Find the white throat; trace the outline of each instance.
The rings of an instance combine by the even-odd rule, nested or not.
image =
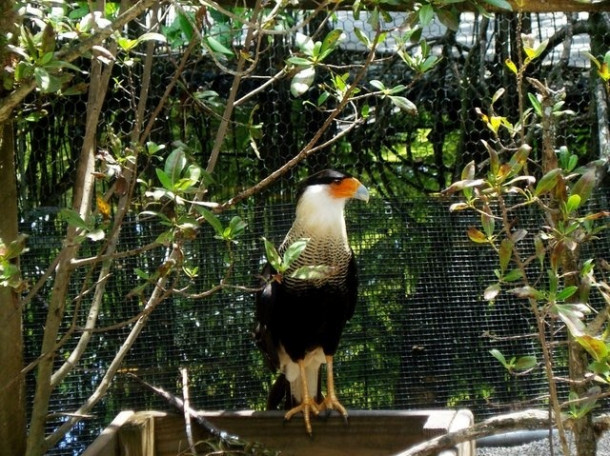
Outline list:
[[[307,188],[302,195],[297,206],[295,224],[309,236],[338,237],[347,239],[346,227],[344,216],[344,210],[347,199],[343,198],[335,198],[329,194],[326,186],[316,185]]]

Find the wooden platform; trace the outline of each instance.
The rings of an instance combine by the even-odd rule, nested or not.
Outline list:
[[[336,415],[312,420],[313,438],[306,435],[301,417],[296,416],[288,423],[283,422],[283,412],[205,412],[205,417],[220,429],[239,436],[246,441],[259,442],[271,449],[281,450],[284,456],[381,456],[399,453],[418,443],[441,434],[470,426],[473,422],[473,417],[469,410],[424,410],[420,411],[349,411],[350,419],[347,425]],[[85,456],[120,456],[125,454],[141,456],[174,456],[188,448],[183,417],[162,412],[149,411],[141,412],[126,411],[119,414],[82,455]],[[443,452],[441,456],[475,456],[474,443],[464,443],[451,450]],[[208,434],[193,423],[193,434],[196,441],[210,438]]]

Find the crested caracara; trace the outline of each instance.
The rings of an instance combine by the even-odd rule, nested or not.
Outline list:
[[[347,413],[335,394],[333,371],[333,358],[346,322],[353,315],[356,302],[358,281],[354,254],[348,243],[344,213],[345,203],[352,198],[368,201],[369,192],[355,177],[332,170],[324,170],[304,179],[298,193],[295,220],[279,249],[280,256],[296,240],[307,239],[306,247],[280,278],[270,263],[263,268],[264,286],[257,295],[255,340],[265,356],[268,365],[281,372],[279,384],[289,385],[288,402],[291,406],[285,415],[286,421],[299,412],[303,413],[307,433],[311,435],[310,414],[335,409],[347,419]],[[292,277],[291,273],[305,266],[322,266],[325,272],[320,276],[305,278]],[[320,367],[326,363],[327,380],[324,400],[318,395]],[[273,402],[274,386],[267,407]]]

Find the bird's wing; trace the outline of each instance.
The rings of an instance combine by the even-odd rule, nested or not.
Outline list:
[[[277,281],[273,280],[273,275],[277,273],[270,264],[266,264],[262,271],[262,289],[256,294],[256,326],[254,332],[254,337],[256,344],[263,354],[265,362],[272,371],[279,369],[278,342],[272,331],[272,323],[274,307],[278,299],[278,295],[280,292],[280,285]]]
[[[353,250],[349,249],[351,250],[351,256],[348,267],[346,281],[347,279],[348,299],[348,306],[346,314],[348,321],[353,316],[358,298],[358,281],[359,283],[358,275],[357,266]]]

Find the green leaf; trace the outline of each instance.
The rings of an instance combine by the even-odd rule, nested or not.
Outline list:
[[[422,26],[427,26],[431,22],[434,17],[434,10],[431,4],[425,4],[423,5],[422,5],[418,12],[419,21]]]
[[[167,176],[170,180],[171,184],[169,188],[164,186],[164,187],[169,189],[173,189],[173,185],[179,180],[187,163],[187,159],[184,150],[180,147],[171,152],[165,161],[164,171]]]
[[[490,349],[490,354],[496,359],[506,368],[510,367],[509,366],[504,356],[500,351],[496,349],[492,349],[491,351]]]
[[[37,87],[44,93],[51,93],[59,91],[61,87],[61,80],[57,77],[51,74],[45,69],[37,66],[34,70],[34,74],[36,82]]]
[[[16,258],[23,253],[27,251],[25,243],[28,236],[24,234],[20,233],[15,240],[11,241],[7,247],[0,238],[0,259],[6,261]]]
[[[500,270],[504,273],[510,261],[512,256],[513,246],[513,242],[507,238],[502,240],[499,250]]]
[[[540,101],[535,94],[528,92],[528,97],[533,108],[535,113],[540,117],[544,116],[543,115],[541,102]]]
[[[566,207],[568,214],[569,214],[576,210],[580,207],[581,201],[581,196],[577,194],[572,194],[568,199],[567,204],[566,202]]]
[[[578,286],[573,285],[565,288],[557,294],[556,299],[559,301],[564,301],[570,298],[578,290]]]
[[[590,308],[584,304],[580,303],[575,303],[573,304],[555,304],[552,309],[564,323],[573,337],[580,337],[586,335],[586,329],[585,324],[583,321],[585,315],[591,312]]]
[[[213,52],[231,57],[235,56],[232,50],[228,48],[217,39],[211,36],[206,36],[205,41]]]
[[[519,357],[513,365],[513,369],[521,372],[529,370],[535,367],[537,363],[536,357],[533,355],[529,355],[527,356]]]
[[[85,222],[75,210],[68,208],[64,208],[60,210],[59,214],[62,220],[66,221],[70,225],[80,229],[89,230],[90,226]]]
[[[378,90],[384,92],[386,91],[386,88],[383,82],[374,79],[374,80],[369,81],[370,85],[377,89]]]
[[[555,168],[544,175],[537,184],[534,193],[537,196],[547,192],[556,187],[559,181],[562,171],[560,168]]]
[[[518,280],[522,278],[523,276],[523,272],[519,269],[513,269],[503,276],[502,279],[506,282],[513,282]]]
[[[328,33],[324,39],[322,43],[320,51],[324,58],[328,53],[336,48],[340,40],[343,35],[343,30],[335,29]]]
[[[164,171],[159,168],[155,168],[155,171],[158,178],[160,182],[164,189],[171,191],[173,190],[173,183],[171,179]]]
[[[291,244],[285,251],[283,257],[283,263],[286,268],[290,267],[294,261],[296,261],[305,249],[309,240],[310,239],[299,239]]]
[[[418,112],[415,104],[405,97],[399,96],[389,96],[389,98],[395,106],[396,106],[406,113],[414,115]]]
[[[150,277],[148,273],[143,270],[138,268],[134,268],[134,273],[140,278],[144,280],[149,280]]]
[[[490,214],[486,212],[482,212],[480,217],[482,226],[486,236],[488,239],[493,237],[495,229],[495,222],[494,217]]]
[[[509,58],[508,57],[505,61],[505,64],[508,69],[516,75],[518,74],[518,70],[514,62]]]
[[[512,11],[512,6],[508,1],[504,0],[484,0],[484,2],[494,7],[499,9],[508,11]]]
[[[234,216],[230,221],[228,226],[229,232],[229,240],[233,240],[244,232],[247,224],[242,218],[238,216]]]
[[[354,28],[354,33],[359,41],[364,45],[367,49],[371,47],[371,42],[369,38],[364,34],[360,28]]]
[[[209,210],[203,207],[198,206],[197,209],[201,214],[210,226],[213,228],[217,235],[221,235],[223,233],[223,229],[222,224],[218,217],[213,213]]]
[[[282,260],[278,252],[273,243],[269,241],[263,237],[264,246],[267,260],[272,267],[278,272],[282,272],[285,270],[282,264]]]
[[[591,167],[583,174],[573,186],[570,192],[571,195],[578,195],[580,198],[580,204],[583,204],[589,199],[596,184],[596,172],[595,168]]]
[[[295,56],[294,56],[287,59],[287,63],[297,66],[301,66],[306,67],[312,66],[312,61],[306,58]]]
[[[459,13],[452,9],[451,10],[446,8],[442,8],[437,10],[436,14],[440,22],[451,31],[458,31],[459,27]]]

